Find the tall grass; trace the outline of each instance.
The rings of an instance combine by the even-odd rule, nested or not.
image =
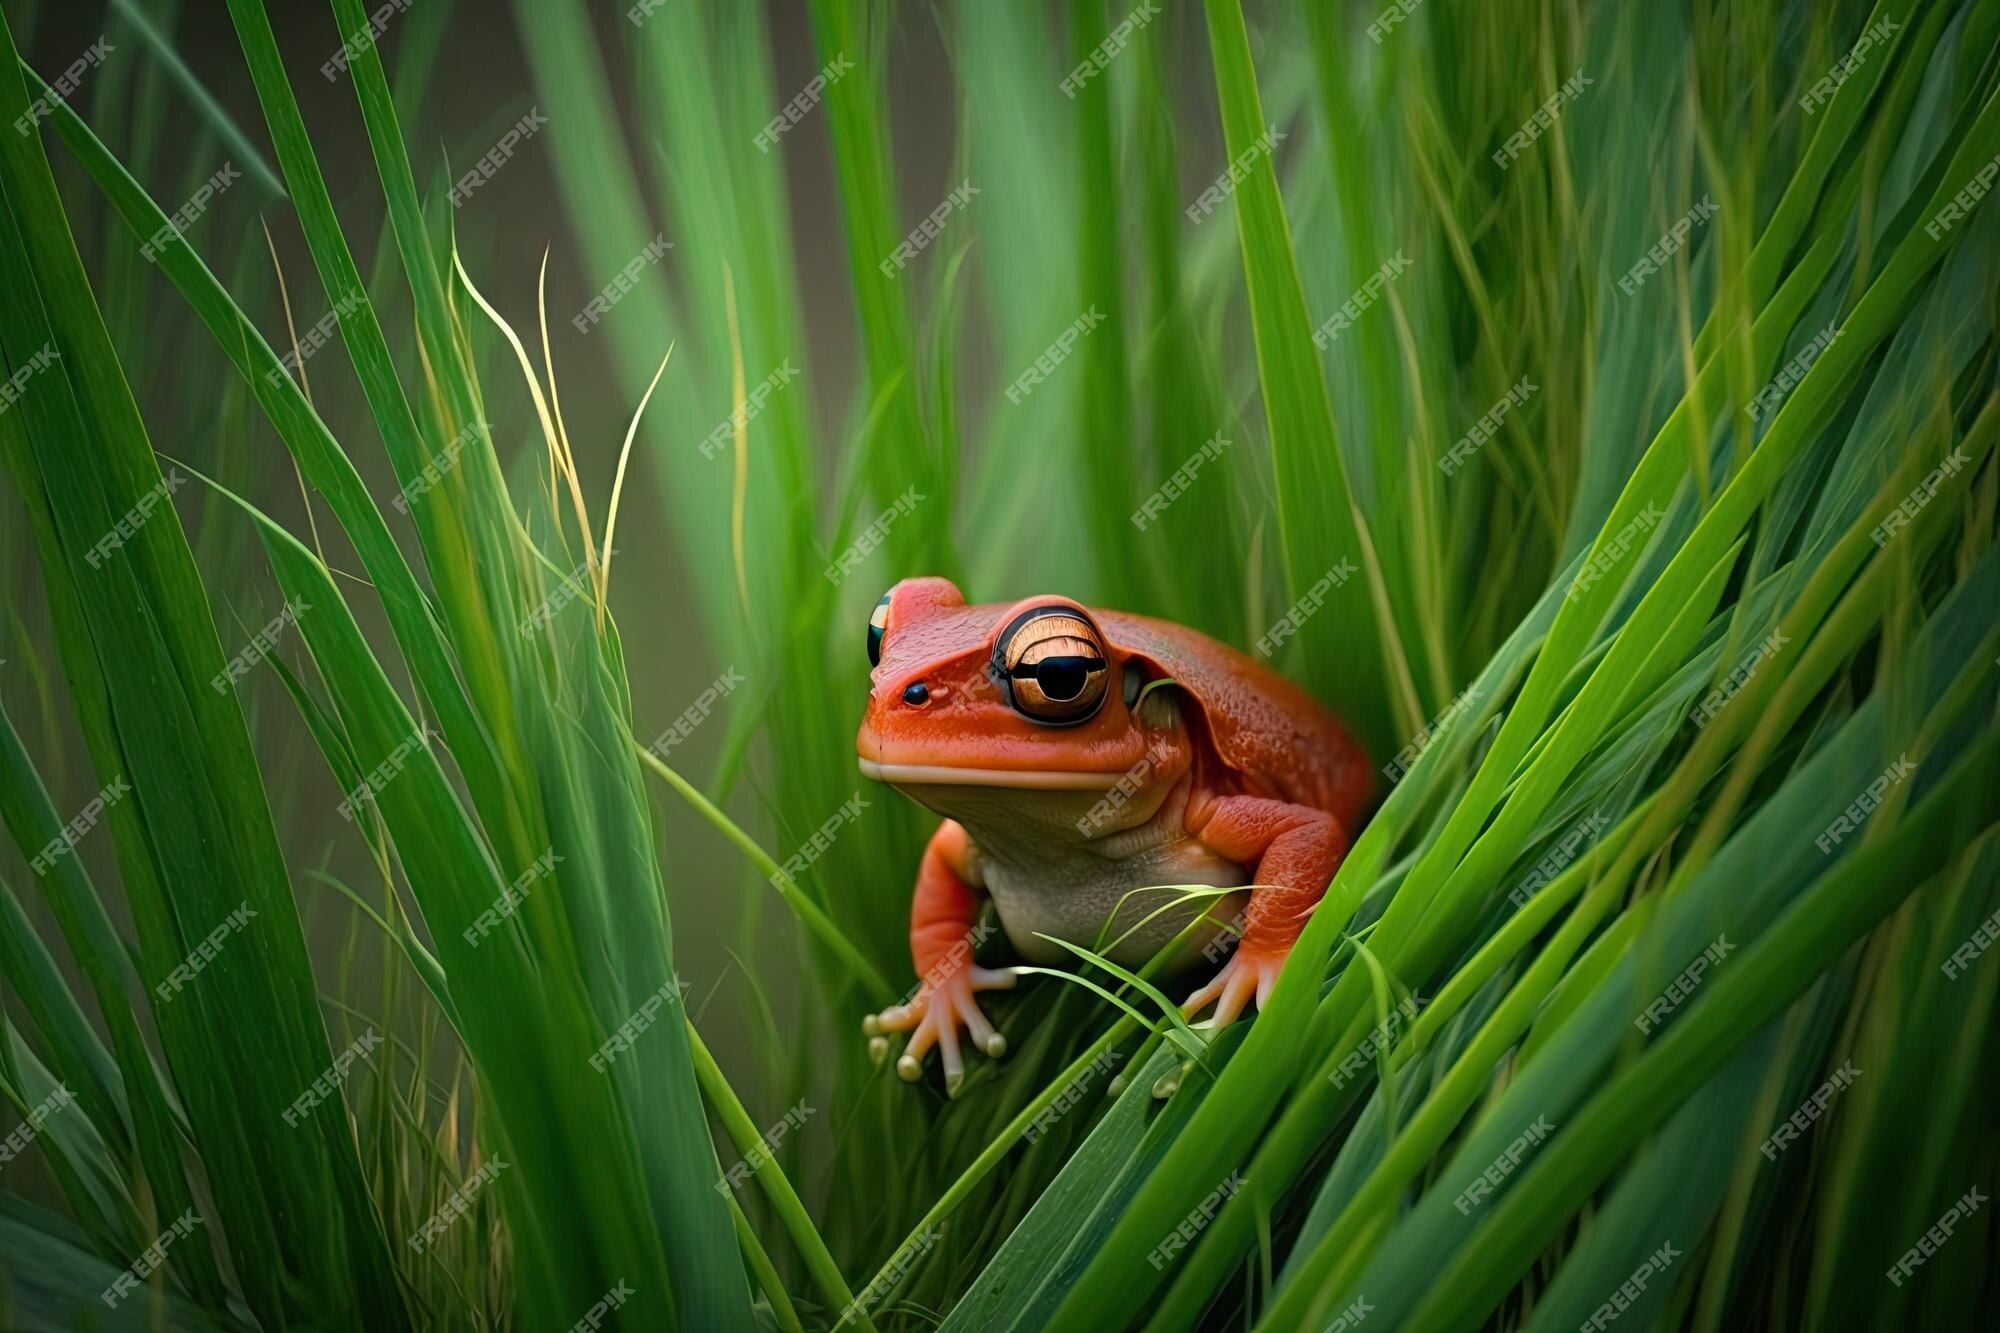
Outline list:
[[[1993,0],[1732,6],[1329,6],[953,5],[936,16],[958,97],[950,179],[912,179],[896,72],[929,19],[865,0],[811,0],[812,65],[841,71],[802,103],[761,6],[693,3],[608,19],[526,0],[511,11],[535,86],[492,110],[496,134],[532,101],[580,270],[615,275],[661,233],[677,247],[594,334],[622,401],[566,400],[545,308],[502,309],[453,176],[420,151],[424,80],[466,13],[413,11],[391,74],[365,34],[347,71],[387,224],[373,248],[353,243],[261,0],[228,3],[262,124],[237,125],[172,50],[172,11],[149,11],[147,73],[0,142],[0,356],[23,389],[0,418],[22,591],[38,728],[0,727],[0,812],[23,855],[0,896],[0,1089],[24,1117],[62,1085],[75,1102],[37,1121],[50,1199],[0,1192],[0,1312],[8,1326],[568,1328],[617,1302],[617,1327],[1568,1327],[1611,1312],[1634,1327],[1956,1326],[1994,1305],[1985,1214],[1895,1282],[1884,1275],[1966,1191],[2000,1183],[1990,1134],[1996,954],[1964,951],[1999,904],[1993,438],[2000,223],[1973,184],[2000,151]],[[979,601],[1050,590],[1175,619],[1248,649],[1292,606],[1315,607],[1277,661],[1353,722],[1391,779],[1263,1011],[1189,1060],[1151,993],[1086,965],[995,999],[1008,1056],[976,1063],[956,1097],[890,1077],[857,1023],[908,985],[907,898],[928,818],[885,790],[799,874],[779,868],[851,797],[867,609],[896,577],[943,572]],[[165,225],[147,113],[173,98],[256,165],[256,203],[310,255],[274,302],[246,208],[158,253],[230,423],[215,449],[183,453],[161,367],[193,354],[145,325],[134,249]],[[658,753],[612,601],[641,571],[614,557],[621,532],[665,530],[693,609],[679,652],[743,679],[704,746]],[[677,986],[674,918],[722,896],[657,834],[662,807],[743,866],[736,911],[752,979],[695,1022]],[[281,838],[272,805],[306,757],[345,791],[378,883],[339,881]],[[822,391],[791,219],[840,220],[852,307],[853,381]],[[209,684],[256,627],[238,606],[254,562],[297,614],[265,690]],[[288,330],[332,307],[357,393],[287,374]],[[38,854],[99,788],[127,783],[102,812],[117,874]],[[176,469],[202,497],[192,544],[174,503],[97,548]],[[189,1209],[202,1219],[123,1304],[99,1296]],[[46,90],[0,23],[0,121]],[[978,188],[909,265],[883,263],[961,181]],[[1096,327],[1025,397],[1005,389],[1086,311]],[[272,753],[254,699],[295,711],[316,754]],[[1214,437],[1229,441],[1152,523],[1131,516]],[[827,152],[833,198],[793,201],[787,158]],[[826,572],[907,495],[921,496],[851,577]],[[773,1153],[760,1135],[802,1098],[819,1120]],[[775,1013],[756,974],[796,970],[798,1011]],[[332,0],[330,34],[367,33],[361,0]],[[343,933],[332,975],[307,950],[330,915]],[[788,102],[807,110],[768,153],[755,140]],[[733,411],[780,366],[792,371],[756,414]],[[80,166],[91,189],[59,193],[51,154]],[[393,489],[362,481],[376,435]],[[85,257],[84,219],[122,227]]]

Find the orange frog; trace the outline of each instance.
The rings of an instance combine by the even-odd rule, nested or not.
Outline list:
[[[911,950],[922,985],[911,1001],[865,1019],[866,1034],[912,1033],[897,1072],[913,1081],[933,1044],[941,1051],[948,1091],[955,1094],[963,1077],[959,1029],[992,1058],[1007,1045],[979,1009],[976,993],[1013,986],[1015,973],[975,966],[969,942],[987,898],[1015,949],[1032,963],[1076,962],[1045,935],[1089,947],[1116,939],[1108,955],[1127,967],[1141,964],[1205,911],[1175,967],[1190,965],[1235,919],[1242,934],[1233,956],[1182,1008],[1191,1016],[1213,1002],[1217,1029],[1235,1019],[1254,995],[1259,1007],[1339,864],[1374,788],[1365,754],[1335,716],[1289,681],[1227,646],[1173,623],[1086,607],[1058,595],[971,607],[945,578],[913,578],[898,583],[877,604],[868,631],[872,689],[856,742],[861,770],[945,816],[922,857],[912,902]],[[1234,890],[1219,900],[1135,889],[1200,884]]]

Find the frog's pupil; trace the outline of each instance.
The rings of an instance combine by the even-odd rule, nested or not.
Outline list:
[[[1037,664],[1036,678],[1043,694],[1053,701],[1066,701],[1076,698],[1083,690],[1088,672],[1087,659],[1073,656],[1048,657]]]

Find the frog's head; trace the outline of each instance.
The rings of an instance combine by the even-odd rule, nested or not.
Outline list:
[[[925,804],[954,814],[952,787],[1101,794],[1123,784],[1156,783],[1185,768],[1186,755],[1170,690],[1145,691],[1146,684],[1164,674],[1149,660],[1112,643],[1090,611],[1072,599],[1046,594],[1007,604],[967,606],[958,589],[946,579],[927,577],[900,581],[877,603],[867,628],[872,687],[856,744],[863,775],[904,788]]]

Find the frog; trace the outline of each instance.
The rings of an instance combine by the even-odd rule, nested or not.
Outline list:
[[[1267,1000],[1305,925],[1330,884],[1375,793],[1366,751],[1340,717],[1296,683],[1236,648],[1172,621],[1090,607],[1058,593],[970,606],[950,579],[926,575],[900,580],[873,607],[868,626],[869,691],[855,743],[860,771],[943,817],[921,855],[911,900],[909,946],[919,984],[906,1001],[865,1016],[862,1030],[881,1059],[893,1034],[909,1034],[895,1070],[906,1081],[920,1080],[928,1052],[938,1051],[947,1095],[957,1097],[966,1073],[959,1035],[994,1061],[1008,1048],[976,997],[1017,985],[1022,967],[983,967],[976,952],[988,909],[1025,966],[1083,965],[1066,941],[1134,970],[1171,945],[1163,962],[1170,977],[1221,964],[1180,1006],[1189,1020],[1215,1006],[1203,1028],[1218,1031]]]

